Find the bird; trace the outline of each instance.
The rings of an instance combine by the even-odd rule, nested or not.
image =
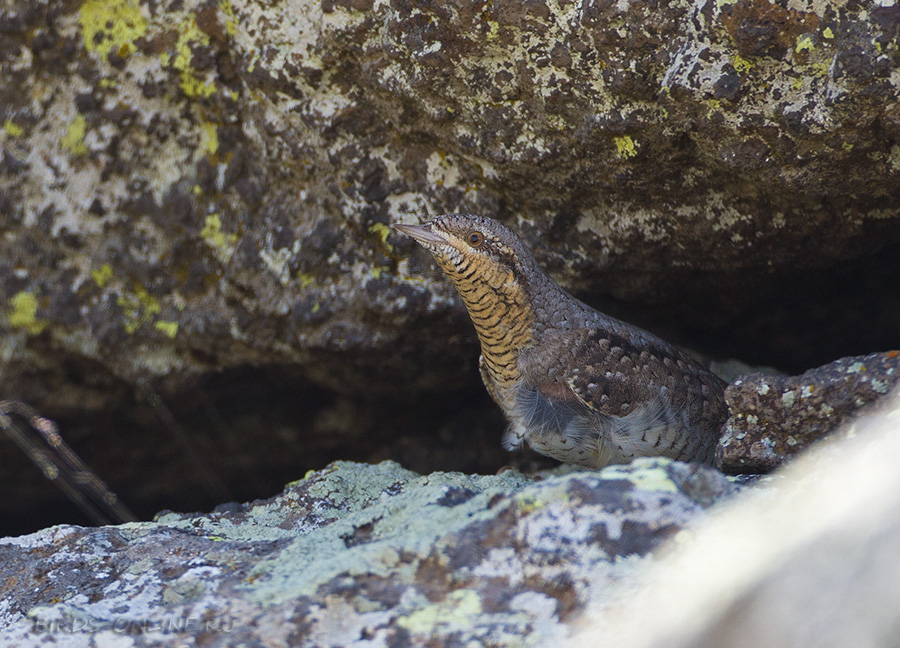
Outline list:
[[[436,216],[419,225],[398,223],[392,226],[427,249],[463,300],[480,342],[479,372],[487,390],[510,424],[503,437],[504,449],[513,450],[525,443],[538,453],[592,470],[629,462],[638,457],[660,456],[714,466],[715,449],[728,413],[723,395],[726,383],[691,354],[638,327],[601,313],[569,294],[540,268],[528,247],[508,226],[485,216],[453,213]]]

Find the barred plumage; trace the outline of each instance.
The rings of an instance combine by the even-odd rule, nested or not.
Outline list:
[[[690,355],[646,331],[600,313],[569,295],[540,269],[529,250],[509,228],[487,217],[450,214],[431,219],[423,226],[395,225],[430,251],[465,303],[481,343],[480,371],[485,385],[511,424],[503,443],[510,450],[525,441],[535,450],[565,462],[597,469],[608,464],[627,462],[636,457],[658,455],[710,464],[727,413],[723,395],[725,383]]]

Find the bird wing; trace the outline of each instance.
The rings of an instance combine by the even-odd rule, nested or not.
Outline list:
[[[567,439],[568,446],[577,449],[596,443],[596,449],[587,461],[580,455],[565,459],[588,465],[601,466],[611,462],[627,461],[636,456],[662,454],[680,459],[709,461],[717,438],[717,427],[724,415],[721,381],[689,356],[661,340],[641,331],[605,327],[604,330],[585,328],[554,336],[521,354],[519,363],[524,379],[520,402],[526,425],[530,429],[529,444],[546,445],[558,454],[560,439],[552,434],[554,430]],[[684,430],[698,425],[705,433],[684,434]]]
[[[649,334],[583,328],[556,336],[522,353],[520,364],[525,380],[549,399],[563,402],[576,409],[585,408],[597,414],[615,417],[625,417],[641,408],[663,408],[671,402],[689,409],[700,405],[706,397],[715,398],[721,387],[715,383],[719,380],[686,354]]]

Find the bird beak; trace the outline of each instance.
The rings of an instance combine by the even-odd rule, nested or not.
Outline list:
[[[447,242],[443,237],[433,231],[429,226],[425,226],[406,224],[393,224],[393,228],[413,238],[418,242],[426,246],[445,245]]]

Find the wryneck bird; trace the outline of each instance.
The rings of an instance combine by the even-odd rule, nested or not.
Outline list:
[[[463,299],[481,344],[480,374],[489,393],[511,423],[504,437],[504,447],[511,450],[525,442],[536,451],[562,461],[596,469],[612,463],[626,463],[639,456],[660,456],[711,464],[726,412],[723,394],[725,383],[690,355],[646,331],[603,314],[572,297],[540,269],[528,248],[508,227],[487,217],[451,214],[436,217],[421,225],[394,225],[427,249]]]

